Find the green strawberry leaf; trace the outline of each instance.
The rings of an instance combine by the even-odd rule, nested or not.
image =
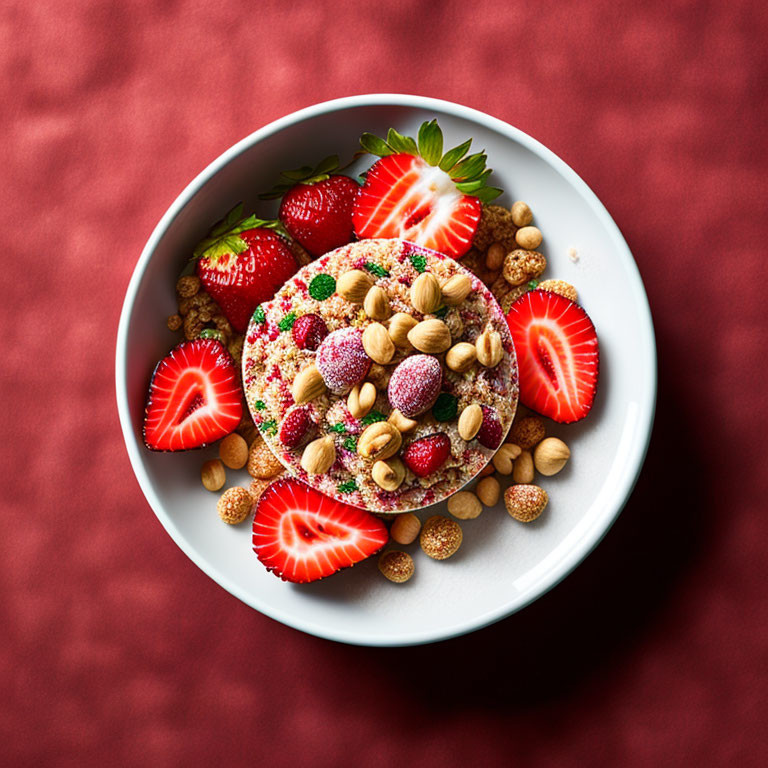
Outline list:
[[[248,246],[242,238],[237,236],[243,232],[262,227],[274,230],[285,237],[289,236],[279,220],[265,220],[252,215],[242,219],[242,202],[231,210],[222,221],[216,223],[211,230],[210,234],[197,245],[193,252],[193,259],[208,258],[214,262],[226,255],[237,255],[247,250]]]
[[[483,203],[487,204],[491,202],[503,193],[503,190],[493,187],[484,187],[473,194],[473,196],[478,198]]]
[[[437,165],[442,156],[443,142],[443,137],[442,132],[437,123],[436,119],[422,124],[419,129],[418,136],[418,146],[419,152],[424,160],[431,166]]]
[[[292,170],[282,171],[281,175],[290,180],[298,182],[310,177],[313,170],[311,166],[304,166]]]
[[[464,157],[471,145],[473,139],[468,139],[467,141],[445,153],[439,164],[439,166],[442,170],[447,172]]]
[[[487,157],[484,151],[467,157],[453,167],[450,172],[451,178],[455,181],[471,181],[478,177],[485,169]]]
[[[418,149],[415,140],[410,137],[402,135],[393,128],[390,128],[387,136],[387,143],[395,152],[416,155],[418,154]]]
[[[365,151],[376,156],[383,157],[394,154],[393,150],[385,141],[370,133],[364,132],[360,138],[360,145]]]

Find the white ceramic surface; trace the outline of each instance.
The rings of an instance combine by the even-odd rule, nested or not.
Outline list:
[[[216,582],[251,606],[281,622],[321,637],[365,645],[405,645],[439,640],[477,629],[519,610],[559,582],[592,550],[613,523],[631,492],[645,456],[655,407],[656,361],[652,321],[642,282],[628,247],[609,214],[584,182],[561,160],[529,136],[499,120],[463,106],[423,97],[380,94],[340,99],[306,108],[260,129],[224,153],[189,184],[160,220],[142,253],[128,288],[118,331],[116,373],[118,409],[129,457],[143,492],[159,520],[182,550]],[[383,136],[390,125],[413,136],[421,121],[437,117],[450,147],[473,136],[473,151],[485,148],[494,174],[490,182],[506,190],[499,203],[527,200],[545,237],[546,275],[573,282],[599,333],[601,359],[599,391],[591,415],[581,424],[551,428],[572,447],[572,460],[557,477],[541,479],[551,498],[543,517],[528,526],[512,520],[501,505],[464,524],[464,542],[458,554],[446,562],[432,561],[411,544],[417,574],[405,585],[391,585],[378,574],[375,558],[318,583],[300,586],[284,583],[267,572],[252,553],[250,526],[224,526],[215,514],[215,497],[199,485],[200,463],[216,455],[216,447],[179,454],[150,453],[142,446],[141,425],[147,386],[155,364],[176,342],[177,337],[165,329],[165,317],[175,311],[174,284],[186,258],[210,226],[240,200],[263,216],[274,215],[276,204],[258,201],[257,194],[272,187],[280,170],[314,162],[336,152],[344,161],[352,156],[363,130]],[[229,472],[228,482],[247,484],[247,474]],[[359,160],[354,169],[363,170],[372,159]],[[569,259],[569,249],[576,249],[579,261]],[[421,512],[423,518],[445,505]]]

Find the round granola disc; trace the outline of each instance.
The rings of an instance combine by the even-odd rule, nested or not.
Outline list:
[[[330,497],[378,513],[406,512],[439,502],[460,489],[487,464],[495,450],[480,443],[477,438],[466,441],[458,434],[458,418],[464,408],[475,403],[493,411],[498,418],[502,438],[512,423],[518,400],[518,373],[514,347],[501,306],[482,282],[453,259],[397,238],[359,241],[337,249],[303,267],[270,301],[258,306],[250,323],[243,351],[243,379],[248,407],[268,446],[291,473]],[[450,453],[436,470],[422,477],[406,466],[404,479],[396,490],[387,491],[377,485],[372,476],[373,462],[358,454],[357,441],[368,426],[387,419],[392,411],[387,392],[388,381],[398,364],[418,351],[398,348],[389,364],[368,363],[361,355],[356,336],[374,322],[363,309],[363,298],[354,302],[337,293],[338,279],[352,270],[361,270],[386,293],[391,313],[408,313],[416,321],[439,318],[450,331],[451,343],[474,342],[483,331],[496,331],[500,336],[503,353],[500,363],[489,369],[476,360],[466,372],[456,373],[445,365],[445,353],[434,354],[442,368],[441,392],[432,406],[412,419],[417,425],[402,435],[402,444],[395,458],[403,458],[411,444],[430,435],[445,434],[450,442]],[[431,315],[424,315],[411,305],[410,286],[424,271],[433,274],[441,285],[456,274],[471,278],[471,293],[457,306],[441,306]],[[336,457],[328,471],[309,475],[300,464],[305,445],[323,436],[332,436]],[[330,389],[298,406],[293,397],[294,378],[306,368],[319,362]],[[357,419],[348,410],[348,386],[362,373],[359,383],[370,382],[376,386],[376,400],[369,413]],[[317,316],[297,324],[298,319],[309,314]]]

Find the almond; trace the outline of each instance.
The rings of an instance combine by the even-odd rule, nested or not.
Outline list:
[[[226,479],[226,473],[222,461],[218,459],[214,459],[205,462],[202,466],[201,471],[201,477],[202,483],[207,490],[216,492],[221,489],[225,483]]]
[[[374,285],[369,290],[365,297],[364,304],[364,310],[367,315],[375,320],[386,320],[391,315],[391,310],[389,300],[386,292],[379,286]]]
[[[388,421],[390,423],[400,432],[404,434],[410,432],[418,425],[418,421],[409,418],[403,415],[398,409],[394,409],[389,416]]]
[[[476,339],[476,351],[478,361],[485,367],[492,368],[499,364],[503,357],[504,353],[500,334],[496,331],[492,330],[486,330]]]
[[[301,466],[310,475],[324,474],[329,470],[335,461],[336,457],[335,445],[332,437],[328,435],[310,442],[305,448],[301,460]]]
[[[514,465],[512,474],[513,482],[523,484],[525,484],[533,482],[535,475],[533,458],[529,450],[522,450],[518,458],[514,461]]]
[[[509,486],[504,495],[505,505],[509,514],[514,518],[522,522],[530,522],[538,518],[548,504],[548,493],[536,485],[524,484]]]
[[[353,417],[359,419],[366,415],[373,408],[377,395],[376,387],[370,382],[366,382],[361,385],[355,385],[348,395],[347,402],[348,409]]]
[[[467,491],[459,491],[448,499],[447,506],[449,513],[460,520],[468,520],[477,518],[482,513],[483,507],[479,499],[474,493]]]
[[[452,342],[450,332],[445,323],[439,319],[433,318],[418,323],[408,332],[407,336],[408,340],[415,348],[424,353],[431,354],[438,354],[445,351],[450,347]]]
[[[361,270],[351,270],[341,275],[338,279],[336,289],[338,293],[350,302],[359,304],[363,302],[374,281],[369,274]]]
[[[421,274],[413,283],[410,290],[410,297],[412,306],[418,311],[424,314],[429,314],[437,310],[442,301],[442,294],[440,285],[433,274],[425,272]]]
[[[478,497],[484,506],[489,507],[495,506],[498,502],[500,495],[500,482],[494,477],[484,477],[479,481],[476,487],[475,492]]]
[[[405,466],[398,458],[392,458],[387,461],[380,460],[375,462],[372,468],[371,474],[374,481],[378,486],[387,491],[394,491],[400,486],[405,477]]]
[[[401,433],[390,422],[376,422],[365,429],[358,440],[357,451],[362,458],[374,461],[384,460],[393,456],[399,451],[402,443]]]
[[[543,475],[550,476],[556,474],[563,469],[570,457],[570,451],[567,445],[560,439],[553,437],[549,437],[540,442],[534,451],[533,458],[536,469]]]
[[[396,347],[405,350],[409,350],[413,347],[408,340],[407,336],[409,332],[418,322],[415,318],[406,313],[399,312],[392,316],[389,321],[388,330],[390,336]]]
[[[461,373],[465,372],[471,368],[477,358],[477,354],[475,345],[465,342],[459,342],[449,349],[446,355],[445,362],[448,368],[456,372]]]
[[[482,426],[483,418],[483,412],[481,406],[477,404],[471,404],[462,410],[458,422],[458,431],[460,436],[466,441],[472,440],[477,434]]]
[[[316,365],[313,362],[298,373],[293,382],[292,392],[295,404],[298,405],[308,402],[325,393],[326,389],[325,383]]]
[[[362,337],[363,348],[370,358],[375,362],[383,365],[389,363],[394,355],[395,351],[395,346],[386,328],[381,323],[375,322],[367,326],[363,332]]]
[[[442,299],[445,304],[449,306],[455,306],[461,304],[466,298],[472,290],[472,282],[470,276],[463,274],[456,274],[447,280],[442,287]]]

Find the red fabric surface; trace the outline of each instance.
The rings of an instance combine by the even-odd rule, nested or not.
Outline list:
[[[23,2],[11,0],[0,11],[2,221],[2,490],[0,696],[0,761],[5,765],[283,765],[758,766],[768,762],[766,550],[768,318],[765,307],[768,172],[765,44],[768,14],[759,0],[709,2],[594,0],[576,3],[500,1],[423,3],[301,2]],[[227,594],[188,561],[155,520],[135,481],[121,440],[113,390],[113,350],[122,297],[139,252],[158,218],[190,178],[233,142],[289,111],[332,97],[375,91],[416,93],[454,100],[494,114],[545,142],[587,180],[623,229],[644,276],[656,324],[660,372],[657,422],[645,470],[623,515],[597,551],[566,581],[526,611],[476,634],[429,647],[388,651],[348,647],[303,635],[260,615]]]

